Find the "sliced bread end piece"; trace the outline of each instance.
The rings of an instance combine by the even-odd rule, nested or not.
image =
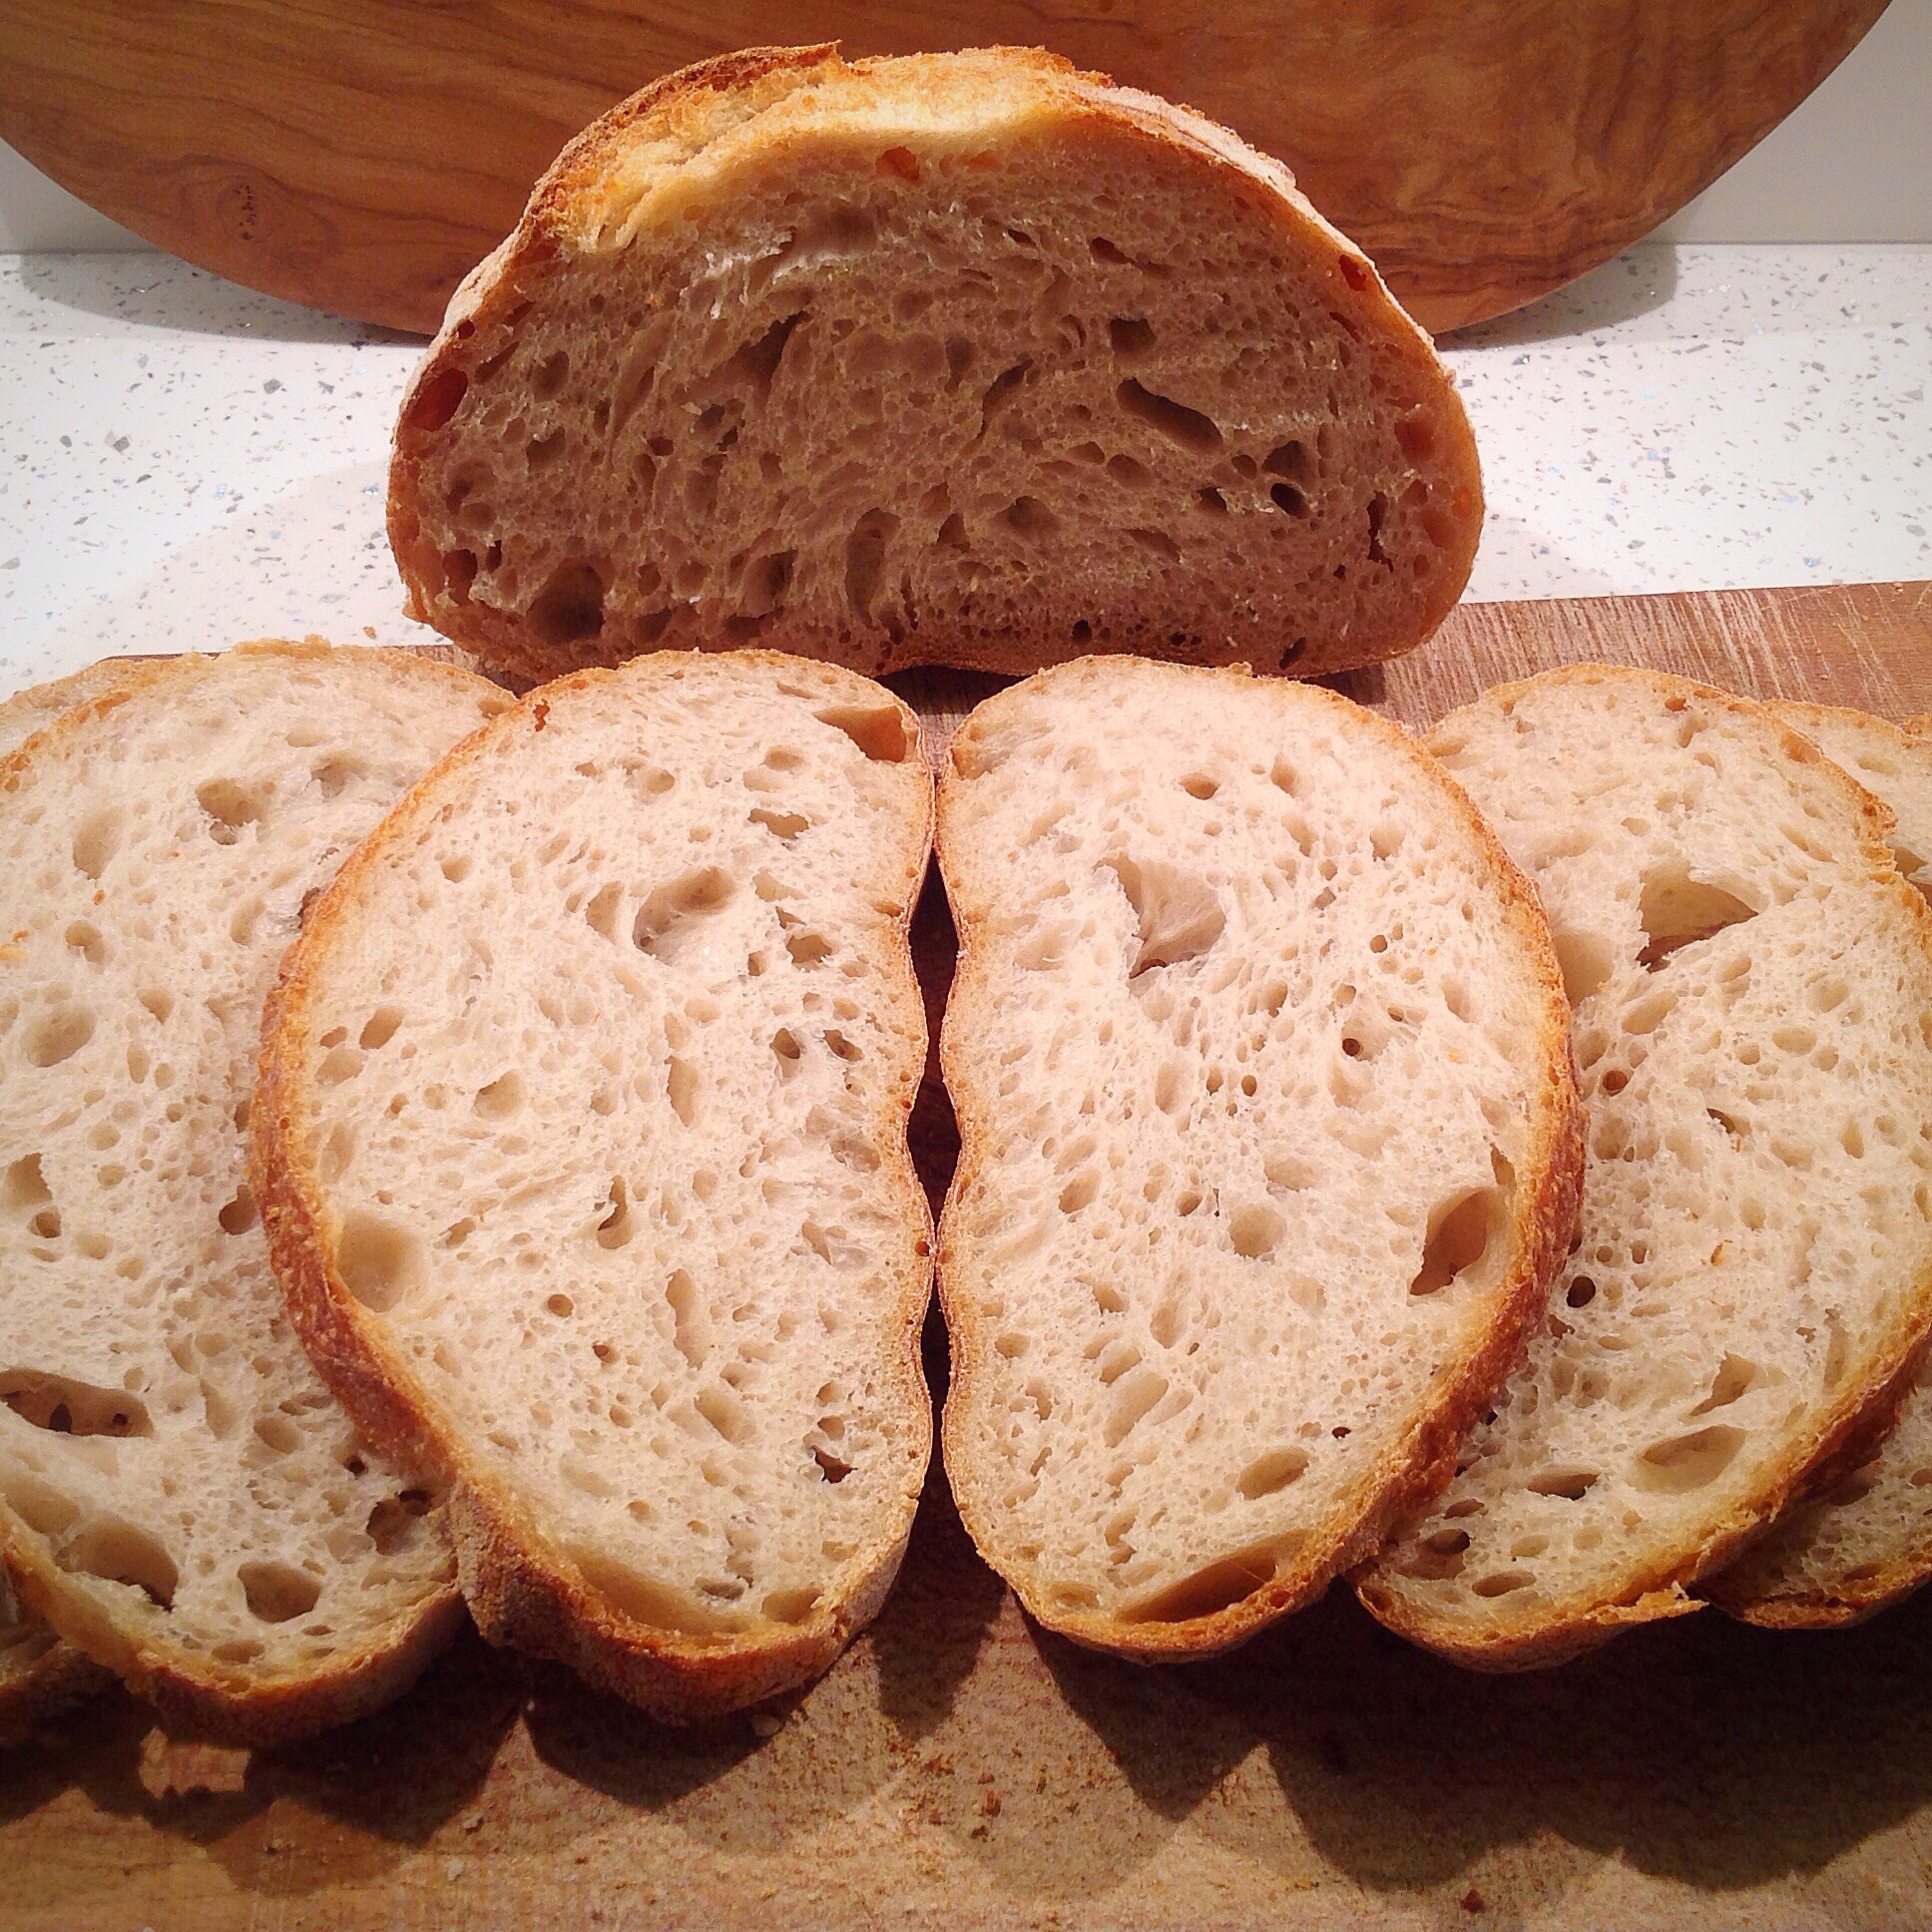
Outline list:
[[[1455,1442],[1507,1371],[1570,1238],[1582,1151],[1562,980],[1536,898],[1454,782],[1399,728],[1327,692],[1233,673],[1099,658],[1045,673],[984,703],[959,731],[941,785],[938,849],[962,942],[941,1052],[963,1146],[942,1225],[939,1279],[955,1360],[943,1427],[948,1471],[968,1531],[1036,1618],[1078,1642],[1146,1661],[1211,1655],[1314,1597],[1447,1473]]]
[[[909,1535],[932,1432],[917,1346],[930,1280],[930,1219],[905,1145],[905,1123],[924,1060],[924,1019],[906,939],[930,837],[931,785],[911,711],[869,680],[820,664],[750,651],[722,658],[668,653],[545,686],[430,775],[345,867],[291,951],[266,1018],[252,1170],[292,1317],[321,1372],[372,1437],[447,1481],[463,1588],[485,1637],[557,1659],[658,1715],[683,1721],[745,1705],[822,1671],[883,1600]]]
[[[389,531],[414,615],[519,674],[540,678],[657,649],[764,644],[880,673],[927,662],[1024,672],[1101,649],[1317,675],[1398,655],[1430,635],[1466,582],[1483,513],[1475,445],[1449,376],[1358,249],[1318,217],[1281,167],[1203,118],[1031,50],[998,49],[848,62],[824,48],[747,50],[671,75],[598,122],[560,155],[513,235],[460,291],[400,411],[390,477]]]
[[[1889,814],[1806,741],[1750,702],[1657,673],[1586,665],[1498,689],[1442,722],[1429,737],[1542,892],[1576,1009],[1575,1040],[1590,1128],[1579,1236],[1524,1360],[1461,1451],[1456,1477],[1356,1578],[1361,1600],[1389,1627],[1466,1665],[1507,1670],[1562,1661],[1634,1624],[1698,1609],[1693,1587],[1738,1554],[1813,1471],[1846,1448],[1911,1359],[1932,1315],[1932,916],[1892,863]]]

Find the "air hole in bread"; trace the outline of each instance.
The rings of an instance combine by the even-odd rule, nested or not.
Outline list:
[[[525,1090],[521,1075],[514,1068],[478,1090],[472,1101],[473,1111],[482,1118],[492,1120],[506,1120],[514,1116],[524,1104]]]
[[[336,1267],[345,1287],[355,1299],[378,1314],[389,1311],[422,1279],[423,1267],[421,1243],[407,1229],[365,1210],[354,1210],[345,1218],[336,1245]]]
[[[1124,361],[1136,360],[1146,355],[1154,346],[1155,332],[1150,322],[1143,318],[1133,317],[1114,317],[1109,320],[1109,339],[1114,356]]]
[[[1489,1574],[1474,1581],[1469,1587],[1472,1594],[1480,1598],[1493,1599],[1533,1586],[1535,1581],[1534,1573],[1519,1569]]]
[[[1211,1563],[1154,1594],[1121,1608],[1117,1615],[1124,1624],[1179,1623],[1213,1616],[1247,1600],[1273,1581],[1277,1560],[1269,1549],[1257,1549]]]
[[[98,966],[105,963],[109,955],[105,940],[98,928],[88,921],[73,921],[66,927],[63,940],[70,949],[79,953],[90,964]]]
[[[603,630],[605,585],[594,566],[582,560],[564,563],[554,570],[530,606],[526,619],[534,636],[552,649],[593,639]]]
[[[649,894],[634,917],[632,941],[640,951],[676,965],[694,943],[702,943],[704,922],[727,905],[736,888],[729,874],[719,866],[695,868]]]
[[[1211,454],[1222,447],[1222,434],[1210,416],[1143,386],[1137,379],[1129,377],[1120,384],[1116,393],[1123,410],[1175,444],[1196,454]]]
[[[1254,1500],[1277,1493],[1299,1478],[1309,1465],[1309,1455],[1301,1449],[1289,1447],[1269,1451],[1248,1464],[1236,1479],[1236,1488],[1243,1498]]]
[[[358,1046],[367,1051],[376,1051],[387,1045],[398,1030],[404,1017],[403,1009],[394,1005],[382,1005],[375,1008],[358,1035]]]
[[[0,1179],[0,1207],[15,1210],[49,1202],[52,1197],[44,1178],[41,1155],[35,1153],[20,1157],[6,1167]]]
[[[1117,1383],[1103,1429],[1103,1437],[1108,1447],[1118,1447],[1168,1393],[1171,1385],[1168,1377],[1151,1367],[1135,1368]]]
[[[219,1211],[218,1222],[225,1232],[235,1236],[244,1233],[256,1225],[258,1219],[253,1196],[244,1183]]]
[[[794,1033],[788,1028],[779,1028],[772,1037],[771,1044],[772,1052],[781,1064],[781,1071],[788,1071],[796,1068],[802,1057],[802,1046]]]
[[[1154,528],[1137,526],[1127,530],[1128,537],[1143,549],[1169,563],[1179,562],[1182,553],[1179,544],[1165,532]],[[1177,646],[1186,640],[1178,634],[1169,641]]]
[[[822,1480],[835,1486],[851,1473],[852,1465],[821,1447],[812,1449],[812,1459],[818,1468]]]
[[[735,1444],[745,1441],[747,1430],[742,1404],[725,1386],[714,1385],[701,1391],[694,1401],[698,1412],[724,1440]]]
[[[1290,439],[1274,447],[1263,460],[1262,472],[1298,486],[1305,486],[1314,479],[1315,465],[1302,441]]]
[[[31,1065],[44,1069],[63,1063],[88,1043],[96,1029],[96,1016],[91,1008],[75,1003],[62,1003],[35,1018],[26,1031],[23,1043],[25,1056]]]
[[[820,722],[844,733],[868,758],[887,763],[905,762],[916,750],[916,737],[908,729],[903,716],[896,707],[830,706],[817,711],[812,715]]]
[[[275,1455],[293,1454],[301,1445],[302,1432],[288,1415],[275,1412],[257,1418],[253,1425],[253,1433],[258,1441]]]
[[[430,1506],[430,1498],[425,1490],[411,1488],[376,1503],[365,1522],[365,1530],[380,1555],[389,1556],[399,1553],[411,1539]]]
[[[1286,1222],[1279,1212],[1265,1204],[1250,1204],[1234,1210],[1228,1222],[1230,1240],[1235,1252],[1243,1257],[1260,1259],[1270,1255],[1286,1231]]]
[[[0,1401],[23,1421],[47,1431],[78,1436],[147,1437],[155,1433],[145,1404],[129,1391],[98,1387],[69,1376],[23,1367],[0,1371]]]
[[[1001,520],[1013,531],[1030,542],[1049,542],[1059,529],[1059,519],[1047,504],[1034,496],[1021,496],[1013,501],[1001,515]]]
[[[1609,945],[1596,935],[1552,928],[1552,938],[1567,995],[1574,1009],[1601,989],[1609,979],[1614,963],[1614,955]]]
[[[124,814],[119,806],[108,806],[92,814],[75,830],[70,849],[74,864],[84,875],[98,880],[120,845],[124,830]]]
[[[1433,460],[1437,452],[1435,429],[1427,415],[1418,413],[1399,418],[1395,428],[1395,435],[1398,447],[1406,458],[1415,463],[1426,463]]]
[[[179,1581],[178,1565],[158,1538],[145,1530],[117,1518],[106,1518],[88,1526],[56,1552],[56,1560],[64,1570],[83,1573],[139,1590],[159,1609],[172,1610]]]
[[[409,398],[404,412],[403,428],[416,432],[431,432],[442,429],[452,420],[463,401],[469,386],[469,377],[462,368],[446,367],[431,375],[417,386]]]
[[[1498,1187],[1478,1190],[1438,1206],[1431,1213],[1420,1266],[1410,1284],[1411,1295],[1435,1293],[1478,1266],[1488,1252],[1493,1233],[1507,1224],[1509,1210],[1508,1184]],[[1499,1154],[1493,1157],[1499,1167],[1507,1168]]]
[[[546,436],[532,438],[525,444],[525,460],[530,474],[537,475],[551,467],[566,451],[568,444],[568,432],[561,427]]]
[[[982,398],[981,419],[978,437],[983,439],[1002,408],[1031,371],[1033,364],[1032,357],[1024,358],[1000,372],[988,386]]]
[[[321,1592],[319,1580],[288,1564],[269,1561],[257,1561],[242,1565],[238,1573],[249,1612],[261,1622],[276,1624],[288,1622],[313,1610]]]
[[[673,1110],[682,1124],[688,1128],[695,1124],[700,1077],[695,1063],[673,1055],[668,1061],[667,1078],[667,1095]]]
[[[718,371],[719,377],[739,382],[748,387],[758,402],[767,399],[787,344],[806,311],[800,309],[773,320],[759,336],[741,346]]]
[[[1694,1417],[1733,1403],[1755,1385],[1761,1372],[1759,1363],[1727,1351],[1714,1375],[1709,1393],[1688,1414]]]
[[[1199,958],[1209,951],[1224,931],[1225,917],[1213,888],[1199,876],[1161,860],[1138,861],[1123,855],[1104,858],[1101,865],[1113,872],[1137,921],[1140,943],[1129,969],[1129,981],[1138,980],[1155,969]]]
[[[257,820],[260,815],[259,801],[247,789],[232,779],[219,777],[202,782],[197,789],[197,799],[210,821],[210,835],[220,844],[231,845],[236,842],[242,827]]]
[[[710,1333],[709,1315],[692,1275],[681,1267],[673,1271],[666,1281],[665,1296],[674,1316],[674,1345],[690,1367],[702,1367],[709,1353]]]
[[[613,1177],[603,1205],[605,1210],[596,1225],[595,1234],[599,1246],[607,1250],[614,1250],[627,1245],[634,1236],[635,1226],[627,1185],[623,1176]],[[667,1292],[675,1311],[678,1306],[678,1297],[668,1288]],[[674,1280],[682,1278],[688,1286],[690,1278],[681,1272]]]
[[[1371,562],[1387,566],[1390,561],[1381,543],[1380,534],[1386,518],[1387,498],[1379,493],[1371,497],[1366,509],[1367,533],[1367,554]]]
[[[1708,1486],[1722,1475],[1747,1439],[1745,1430],[1731,1425],[1715,1424],[1652,1444],[1633,1460],[1630,1479],[1636,1488],[1657,1493],[1684,1494]]]
[[[1600,1478],[1601,1472],[1593,1469],[1564,1467],[1543,1470],[1527,1478],[1525,1486],[1531,1493],[1574,1501],[1582,1499]]]
[[[1647,942],[1639,956],[1639,965],[1654,971],[1683,946],[1707,938],[1754,917],[1757,910],[1735,894],[1710,882],[1693,879],[1683,865],[1656,868],[1644,879],[1639,912]]]

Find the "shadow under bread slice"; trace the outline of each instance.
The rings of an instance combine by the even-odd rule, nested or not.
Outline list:
[[[409,782],[508,700],[486,681],[398,653],[267,644],[174,663],[64,715],[0,765],[0,915],[10,936],[0,968],[0,1529],[21,1598],[69,1642],[118,1672],[168,1719],[239,1741],[271,1741],[360,1713],[407,1685],[460,1618],[449,1549],[414,1479],[369,1452],[307,1362],[286,1321],[245,1178],[245,1138],[262,1000],[305,905]]]
[[[1507,1370],[1570,1237],[1581,1153],[1561,975],[1535,898],[1457,786],[1402,730],[1342,699],[1306,686],[1126,659],[1087,659],[992,697],[961,726],[941,783],[938,849],[962,942],[942,1043],[963,1149],[941,1231],[940,1285],[954,1352],[943,1439],[952,1488],[975,1543],[1038,1619],[1080,1642],[1145,1660],[1207,1655],[1314,1598],[1437,1479],[1445,1457]]]
[[[855,673],[767,653],[664,654],[545,686],[467,744],[397,808],[312,911],[268,1011],[253,1166],[276,1263],[302,1340],[364,1428],[448,1481],[464,1592],[485,1636],[560,1660],[664,1717],[691,1719],[768,1696],[821,1671],[878,1609],[904,1549],[928,1457],[931,1417],[917,1352],[930,1278],[930,1221],[904,1139],[926,1038],[906,937],[930,839],[931,783],[911,712]]]
[[[1690,1589],[1739,1551],[1892,1390],[1932,1319],[1932,918],[1893,862],[1888,814],[1808,742],[1754,704],[1657,673],[1584,666],[1501,688],[1442,722],[1427,740],[1468,788],[1543,895],[1576,1009],[1575,1046],[1590,1123],[1579,1238],[1526,1358],[1463,1448],[1451,1485],[1359,1575],[1360,1596],[1377,1618],[1432,1649],[1489,1669],[1557,1662],[1638,1623],[1697,1608]]]

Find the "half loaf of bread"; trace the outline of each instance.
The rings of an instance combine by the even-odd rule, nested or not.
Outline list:
[[[1221,672],[1098,658],[1041,675],[982,704],[956,736],[940,793],[938,848],[962,943],[942,1044],[963,1150],[942,1227],[940,1281],[955,1356],[944,1443],[953,1492],[978,1547],[1038,1619],[1083,1643],[1147,1660],[1212,1653],[1314,1597],[1417,1499],[1508,1368],[1569,1241],[1582,1149],[1560,974],[1536,899],[1456,785],[1398,728],[1328,692]]]
[[[1317,217],[1280,166],[1199,116],[1032,51],[1004,49],[847,62],[823,47],[748,50],[675,73],[612,111],[563,151],[513,234],[461,288],[400,412],[390,483],[389,529],[413,613],[495,663],[536,678],[653,649],[761,643],[875,672],[934,662],[1020,672],[1103,648],[1315,674],[1390,657],[1425,639],[1456,599],[1470,568],[1482,513],[1475,446],[1446,372],[1357,248]]]
[[[1575,1045],[1590,1122],[1581,1222],[1574,1251],[1523,1363],[1463,1449],[1454,1482],[1365,1569],[1358,1588],[1370,1611],[1397,1631],[1466,1663],[1502,1669],[1559,1661],[1635,1623],[1695,1609],[1688,1587],[1737,1553],[1905,1370],[1932,1314],[1932,917],[1892,860],[1888,814],[1807,741],[1751,703],[1656,673],[1583,666],[1499,689],[1442,722],[1427,741],[1468,788],[1543,895],[1575,1007]]]
[[[931,1440],[917,1341],[930,1279],[930,1221],[904,1139],[926,1039],[906,935],[930,840],[931,784],[910,711],[854,673],[766,653],[661,655],[543,687],[439,768],[399,806],[314,910],[270,1006],[255,1124],[255,1171],[277,1268],[309,1351],[359,1422],[411,1464],[448,1482],[464,1591],[485,1636],[561,1660],[660,1715],[690,1719],[769,1695],[823,1669],[884,1599],[910,1529]]]
[[[405,1686],[461,1617],[448,1544],[420,1489],[365,1448],[306,1360],[282,1309],[245,1176],[245,1138],[262,1000],[304,906],[411,780],[509,699],[479,678],[395,652],[262,645],[177,663],[66,713],[0,766],[5,953],[0,968],[0,1528],[21,1596],[73,1644],[117,1671],[169,1717],[245,1742],[287,1736],[367,1709]]]
[[[1753,1623],[1784,1628],[1826,1627],[1856,1622],[1912,1591],[1932,1575],[1932,1357],[1924,1355],[1900,1391],[1894,1424],[1868,1456],[1853,1455],[1808,1496],[1790,1506],[1740,1560],[1704,1581],[1699,1591],[1727,1613]],[[1900,871],[1925,894],[1932,888],[1932,742],[1864,713],[1780,702],[1767,708],[1807,737],[1891,810],[1895,822],[1889,838]]]

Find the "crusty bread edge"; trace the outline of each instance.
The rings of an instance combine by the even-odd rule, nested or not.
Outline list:
[[[1366,1560],[1398,1521],[1450,1480],[1456,1445],[1519,1358],[1529,1325],[1543,1309],[1575,1226],[1584,1153],[1584,1120],[1569,1043],[1569,1011],[1552,939],[1535,888],[1513,863],[1460,786],[1399,726],[1319,687],[1306,687],[1313,701],[1346,711],[1352,723],[1404,751],[1472,836],[1492,869],[1508,917],[1535,964],[1548,1010],[1534,1042],[1537,1096],[1511,1229],[1515,1250],[1485,1339],[1436,1390],[1434,1403],[1387,1459],[1360,1506],[1337,1506],[1285,1575],[1213,1615],[1166,1623],[1125,1621],[1059,1609],[1001,1567],[998,1535],[963,1472],[971,1468],[975,1424],[967,1398],[985,1357],[977,1320],[953,1281],[953,1207],[968,1181],[992,1160],[989,1129],[972,1105],[973,1014],[1002,993],[988,978],[979,940],[982,925],[951,892],[959,939],[958,963],[941,1035],[940,1066],[957,1114],[962,1149],[939,1231],[937,1279],[952,1350],[952,1379],[942,1425],[943,1452],[962,1520],[987,1563],[1006,1578],[1036,1621],[1084,1646],[1147,1663],[1205,1658],[1229,1649],[1324,1593],[1331,1581]],[[1108,669],[1119,660],[1091,658],[1056,667],[988,699],[962,724],[953,745],[970,742],[977,724],[1047,681]],[[938,784],[936,853],[945,877],[961,781],[949,755]],[[1217,679],[1235,697],[1253,684],[1245,668],[1167,668],[1173,676]]]
[[[673,72],[615,107],[567,145],[537,185],[515,229],[464,280],[402,398],[393,435],[386,493],[386,529],[405,590],[404,613],[519,677],[543,680],[567,671],[582,660],[544,648],[513,615],[471,600],[457,605],[429,588],[440,580],[440,555],[422,540],[414,505],[420,494],[421,443],[408,426],[424,388],[461,363],[462,347],[477,330],[529,301],[558,270],[567,250],[565,212],[575,197],[594,185],[638,121],[671,110],[685,93],[732,90],[787,70],[804,71],[838,61],[837,43],[740,49]],[[1289,171],[1196,111],[1135,90],[1036,49],[993,48],[1064,87],[1070,111],[1185,149],[1232,188],[1262,195],[1276,214],[1281,233],[1304,248],[1313,241],[1333,250],[1327,293],[1335,305],[1367,315],[1400,349],[1430,403],[1432,425],[1453,451],[1442,459],[1472,499],[1466,554],[1440,574],[1412,632],[1307,655],[1292,670],[1301,679],[1396,659],[1428,641],[1458,601],[1472,571],[1484,513],[1481,473],[1474,435],[1452,377],[1436,357],[1431,338],[1394,298],[1366,253],[1322,217],[1298,190]],[[1015,632],[1000,641],[958,638],[935,626],[910,630],[879,668],[879,676],[932,664],[1021,676],[1068,660],[1063,637]],[[837,649],[803,625],[790,630],[781,619],[765,635],[767,647],[811,657]],[[1170,610],[1151,609],[1124,648],[1160,658],[1176,617]],[[1253,647],[1204,645],[1202,659],[1232,668]],[[853,72],[877,62],[850,62]]]
[[[291,945],[264,1011],[262,1050],[250,1132],[250,1179],[292,1322],[319,1373],[376,1446],[445,1487],[462,1591],[486,1639],[567,1664],[591,1682],[672,1722],[690,1722],[737,1709],[822,1673],[881,1607],[903,1557],[930,1453],[931,1413],[918,1348],[930,1292],[932,1221],[906,1143],[906,1126],[924,1059],[925,1018],[910,959],[910,925],[931,845],[931,788],[914,714],[894,695],[849,669],[753,650],[733,657],[847,687],[849,696],[899,711],[913,761],[926,776],[924,810],[906,829],[906,891],[896,927],[899,993],[919,1051],[873,1125],[883,1165],[896,1175],[904,1214],[926,1263],[904,1282],[899,1317],[915,1456],[904,1494],[844,1598],[820,1605],[799,1625],[709,1643],[656,1629],[618,1610],[565,1559],[552,1555],[533,1517],[511,1491],[471,1470],[452,1446],[462,1433],[426,1396],[405,1361],[351,1296],[332,1262],[320,1211],[321,1190],[296,1125],[304,1104],[303,1072],[314,968],[362,887],[438,795],[441,780],[515,730],[542,729],[548,705],[559,693],[627,674],[592,668],[532,692],[514,709],[462,741],[405,796],[342,868]]]
[[[1417,1613],[1415,1604],[1392,1597],[1375,1583],[1372,1562],[1354,1580],[1358,1599],[1386,1628],[1465,1667],[1497,1673],[1542,1668],[1581,1656],[1637,1624],[1693,1613],[1703,1607],[1703,1597],[1690,1595],[1766,1530],[1780,1508],[1849,1444],[1864,1438],[1866,1413],[1875,1405],[1895,1401],[1899,1377],[1932,1323],[1932,1267],[1916,1283],[1917,1320],[1896,1323],[1900,1332],[1887,1349],[1893,1361],[1880,1382],[1826,1410],[1806,1446],[1800,1441],[1775,1473],[1775,1482],[1760,1505],[1732,1512],[1689,1560],[1658,1561],[1638,1574],[1625,1600],[1611,1605],[1576,1600],[1527,1628],[1478,1634]],[[1638,667],[1582,663],[1498,685],[1475,703],[1510,702],[1529,690],[1559,683],[1591,684],[1634,679],[1648,682],[1661,694],[1763,718],[1778,731],[1790,761],[1825,766],[1829,781],[1849,788],[1861,819],[1860,847],[1878,884],[1888,873],[1922,945],[1932,956],[1932,914],[1921,895],[1899,876],[1888,843],[1890,812],[1806,738],[1759,702],[1676,675]],[[1446,714],[1423,739],[1427,744],[1474,705]]]

